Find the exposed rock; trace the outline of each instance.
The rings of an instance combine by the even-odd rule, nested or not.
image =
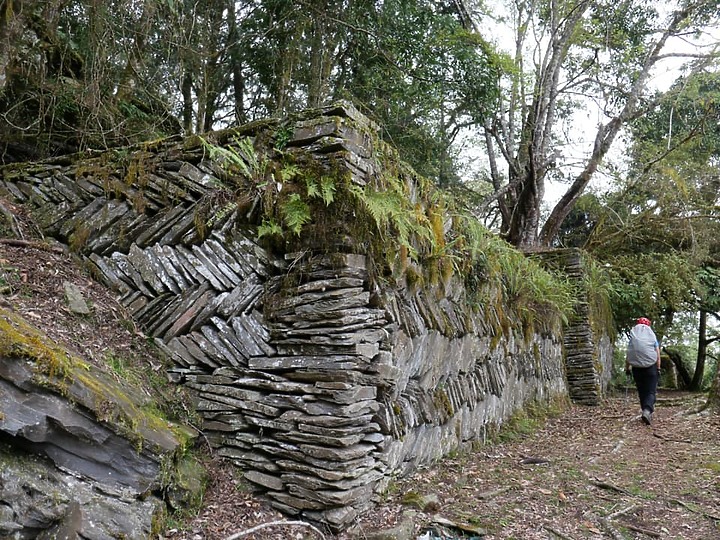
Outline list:
[[[164,511],[165,503],[150,494],[166,489],[169,478],[179,478],[172,474],[176,455],[191,435],[142,410],[148,400],[105,374],[75,358],[13,312],[0,308],[0,436],[5,443],[0,450],[0,507],[10,506],[12,513],[0,519],[0,536],[13,535],[18,538],[35,537],[42,531],[45,537],[92,538],[122,537],[139,539],[148,537],[152,523]],[[176,499],[187,499],[187,487],[178,486]]]
[[[55,468],[37,455],[24,454],[9,445],[14,441],[6,439],[0,446],[0,506],[3,510],[0,516],[0,538],[76,538],[101,539],[112,538],[145,539],[151,537],[153,520],[162,516],[165,510],[165,504],[153,495],[142,499],[131,497],[114,497],[97,490],[92,484]]]
[[[68,300],[68,308],[73,312],[82,315],[86,315],[90,314],[90,310],[84,298],[80,289],[73,283],[65,281],[64,286],[67,302]]]

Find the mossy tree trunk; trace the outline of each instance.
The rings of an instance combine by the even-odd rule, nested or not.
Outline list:
[[[716,414],[720,414],[720,368],[716,374],[713,381],[708,397],[705,408],[710,410]]]

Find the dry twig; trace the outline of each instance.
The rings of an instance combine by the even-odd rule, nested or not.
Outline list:
[[[615,512],[607,516],[607,519],[615,519],[618,517],[632,512],[638,508],[638,504],[632,504],[626,508]]]
[[[658,538],[662,536],[662,533],[655,531],[624,523],[620,524],[626,528],[633,531],[641,533],[654,538]]]
[[[52,246],[46,243],[42,242],[9,238],[0,238],[0,244],[10,245],[16,247],[22,247],[33,248],[54,253],[64,253],[63,248],[56,246]]]
[[[652,432],[653,436],[654,436],[668,442],[675,442],[680,443],[693,444],[693,441],[685,439],[676,439],[664,436],[660,434],[655,431]]]
[[[258,531],[267,528],[279,526],[284,527],[293,527],[300,526],[309,528],[318,534],[322,540],[326,539],[325,538],[324,534],[317,528],[310,524],[302,521],[275,521],[271,522],[268,522],[234,534],[226,538],[225,540],[234,540],[241,538]]]
[[[612,484],[606,482],[598,481],[591,481],[591,484],[599,488],[609,490],[628,495],[630,495],[629,492]]]
[[[708,512],[702,509],[693,508],[692,506],[678,499],[670,499],[670,501],[683,507],[691,512],[699,514],[709,518],[716,521],[720,521],[720,516]]]

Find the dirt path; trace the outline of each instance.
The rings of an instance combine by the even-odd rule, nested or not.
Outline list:
[[[633,395],[612,399],[600,408],[572,407],[529,436],[510,442],[487,447],[474,454],[444,461],[441,465],[398,484],[392,503],[407,497],[408,491],[439,494],[439,513],[451,519],[473,523],[487,532],[487,539],[619,538],[720,539],[720,421],[717,417],[689,416],[686,411],[696,405],[696,398],[665,393],[661,395],[652,428],[639,423]]]
[[[326,539],[364,538],[371,531],[398,524],[408,512],[415,512],[415,534],[424,532],[436,516],[478,528],[486,540],[648,539],[705,540],[720,539],[720,418],[690,414],[703,397],[662,391],[652,427],[641,424],[632,389],[628,396],[610,397],[602,407],[571,407],[527,435],[516,434],[510,441],[485,446],[473,453],[445,459],[440,464],[393,483],[383,503],[364,517],[354,534],[325,535]],[[206,508],[189,528],[170,537],[219,540],[263,522],[283,519],[249,494],[237,493],[240,475],[220,466],[206,498]],[[260,539],[321,538],[318,534],[301,527],[273,527],[243,538]],[[424,511],[416,509],[419,501],[430,501]]]

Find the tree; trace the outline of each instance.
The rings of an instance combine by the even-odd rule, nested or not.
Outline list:
[[[177,132],[179,126],[169,106],[168,61],[171,39],[168,34],[163,3],[150,0],[138,4],[124,0],[105,2],[95,0],[82,3],[74,1],[28,2],[3,2],[10,34],[22,26],[17,38],[10,43],[2,37],[0,71],[4,69],[5,78],[0,93],[0,149],[2,162],[31,159],[90,148],[104,148],[146,140]]]
[[[697,351],[694,374],[688,386],[692,390],[700,390],[703,383],[708,346],[719,338],[707,336],[707,319],[720,309],[720,301],[717,292],[720,282],[720,252],[717,238],[718,204],[720,181],[720,126],[716,120],[720,115],[720,72],[701,72],[678,80],[659,100],[657,107],[635,123],[633,133],[636,141],[633,150],[635,161],[642,164],[637,174],[647,174],[656,179],[659,185],[667,186],[670,195],[658,197],[664,200],[674,197],[680,204],[676,204],[675,217],[685,222],[688,233],[684,240],[685,249],[689,252],[689,257],[697,263]]]
[[[386,136],[399,150],[403,158],[422,174],[444,186],[458,183],[453,146],[459,133],[468,127],[482,125],[498,96],[498,84],[502,67],[500,58],[482,37],[463,28],[452,3],[445,2],[389,0],[384,2],[357,2],[347,18],[348,39],[337,52],[340,58],[332,96],[336,98],[346,97],[359,104],[383,127]]]
[[[696,390],[702,389],[708,347],[719,338],[708,334],[707,319],[720,309],[718,294],[720,287],[719,255],[718,184],[720,180],[720,126],[717,122],[720,112],[720,74],[708,71],[681,78],[664,93],[653,98],[656,106],[630,124],[632,137],[629,152],[628,171],[617,178],[617,189],[607,194],[601,201],[586,194],[565,221],[560,238],[561,242],[578,242],[609,266],[614,278],[616,297],[614,303],[616,320],[625,326],[642,313],[660,321],[661,330],[672,336],[674,326],[681,324],[684,344],[690,331],[697,337],[693,350],[695,370],[689,373],[683,360],[682,347],[666,348],[683,378],[685,388]]]
[[[485,140],[495,198],[502,218],[501,233],[512,243],[520,247],[552,244],[565,219],[582,194],[623,127],[630,121],[644,113],[652,103],[648,93],[648,81],[653,71],[661,67],[662,62],[678,55],[667,50],[670,39],[682,35],[685,39],[718,20],[718,0],[683,1],[665,17],[661,17],[654,6],[639,1],[567,0],[563,1],[517,1],[508,6],[515,34],[514,71],[496,108],[496,115],[485,124]],[[547,179],[568,173],[559,169],[562,122],[572,122],[571,113],[587,102],[594,103],[603,117],[595,128],[593,143],[577,172],[572,174],[569,186],[540,229],[541,207]],[[696,62],[717,58],[717,45],[708,53],[692,56]],[[506,162],[507,172],[503,173],[499,164],[500,157]],[[457,2],[467,12],[466,4]]]

